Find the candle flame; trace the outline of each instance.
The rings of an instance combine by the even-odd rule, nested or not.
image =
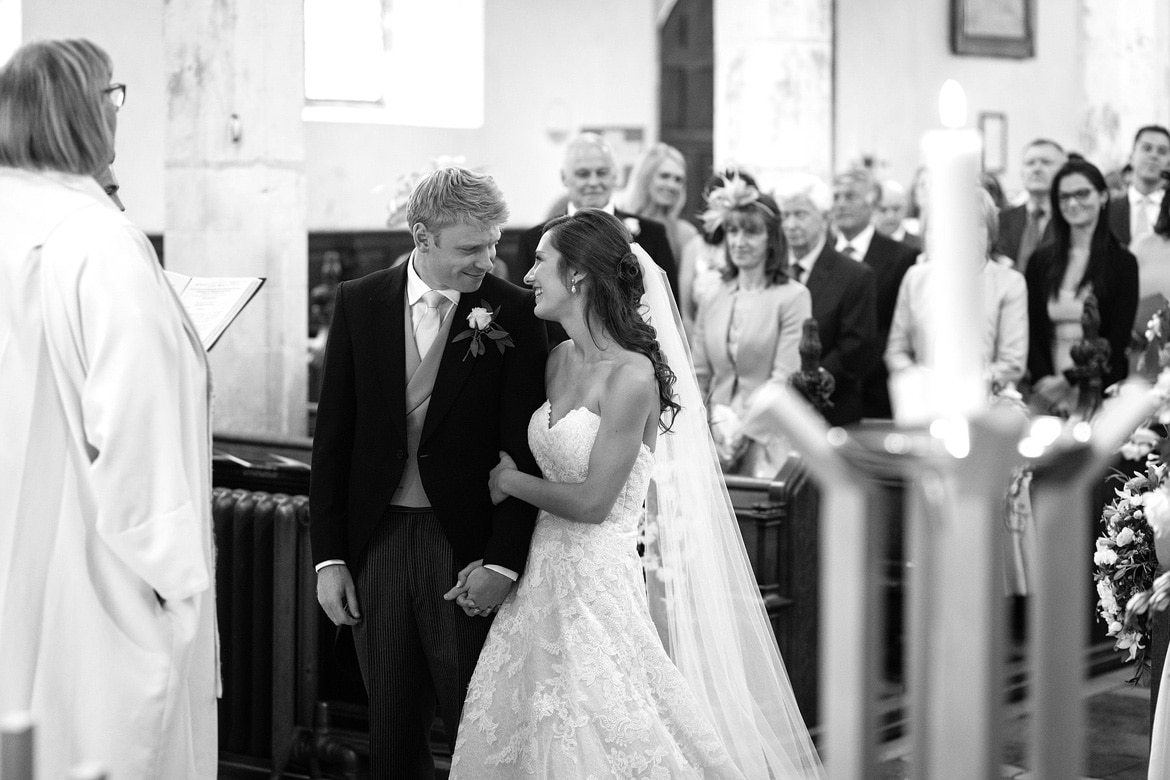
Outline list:
[[[960,84],[953,79],[949,79],[943,85],[940,91],[939,104],[939,113],[941,122],[944,127],[951,129],[957,129],[962,127],[966,124],[967,116],[967,102],[965,94]]]

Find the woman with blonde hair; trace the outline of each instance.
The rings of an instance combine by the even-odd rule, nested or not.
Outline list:
[[[624,199],[623,209],[640,217],[656,220],[665,226],[672,252],[676,258],[681,257],[683,247],[698,234],[698,230],[690,223],[680,217],[686,202],[686,163],[682,154],[672,146],[661,142],[655,144],[643,154],[634,167]]]
[[[0,713],[28,712],[37,726],[37,777],[61,778],[80,762],[98,762],[114,778],[214,778],[217,770],[217,672],[211,508],[208,363],[200,340],[165,278],[148,240],[119,211],[94,178],[113,159],[116,118],[127,87],[111,82],[112,64],[106,52],[87,40],[51,40],[23,45],[0,71],[0,407],[0,472],[6,479],[0,502]]]

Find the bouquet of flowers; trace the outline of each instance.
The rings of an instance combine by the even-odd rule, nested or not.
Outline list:
[[[1170,420],[1170,351],[1166,342],[1170,332],[1170,309],[1164,308],[1155,313],[1147,326],[1145,351],[1138,361],[1139,372],[1156,381],[1155,392],[1162,398],[1162,405],[1155,417],[1137,429],[1119,450],[1128,461],[1144,461],[1144,468],[1128,477],[1118,473],[1112,478],[1124,480],[1114,499],[1104,508],[1101,519],[1106,529],[1096,542],[1094,556],[1098,614],[1108,627],[1108,635],[1115,638],[1115,648],[1138,662],[1133,681],[1141,679],[1148,668],[1147,643],[1150,617],[1170,600],[1170,577],[1162,576],[1155,582],[1158,566],[1154,545],[1155,535],[1170,533],[1170,446],[1161,432]]]

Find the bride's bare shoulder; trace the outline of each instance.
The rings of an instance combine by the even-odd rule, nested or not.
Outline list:
[[[633,395],[639,397],[647,393],[657,395],[657,387],[653,364],[647,356],[633,351],[624,351],[613,361],[604,383],[605,396],[620,398],[624,395]]]

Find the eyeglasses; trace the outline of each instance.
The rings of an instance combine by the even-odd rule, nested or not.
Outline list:
[[[125,102],[126,94],[126,85],[121,83],[115,83],[103,91],[108,97],[116,108],[121,108]]]
[[[1083,205],[1087,203],[1091,197],[1096,191],[1092,189],[1086,188],[1068,192],[1059,192],[1058,197],[1059,203],[1066,204],[1075,200],[1078,204]]]

